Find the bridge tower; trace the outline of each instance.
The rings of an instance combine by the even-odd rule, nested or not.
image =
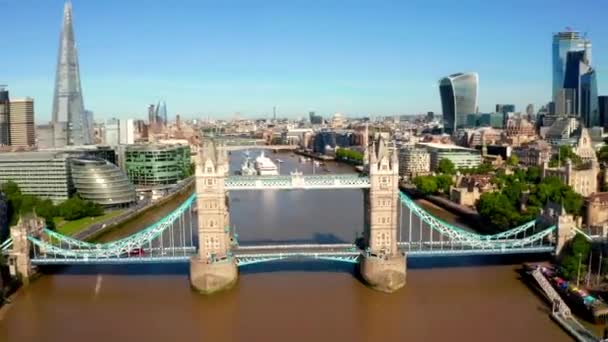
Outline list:
[[[232,247],[227,194],[224,186],[225,178],[229,171],[228,160],[225,150],[211,139],[204,139],[196,163],[196,187],[198,223],[198,254],[191,259],[190,266],[190,279],[192,287],[202,293],[209,294],[230,287],[236,282],[238,275],[236,263],[231,251]]]
[[[380,137],[377,141],[373,143],[369,152],[369,167],[370,189],[365,191],[364,199],[365,225],[364,237],[366,249],[360,265],[360,272],[363,278],[372,288],[385,292],[394,292],[405,285],[406,277],[406,257],[398,250],[397,243],[398,217],[399,204],[398,163],[398,153],[395,149],[391,150],[384,139]]]
[[[33,274],[33,268],[30,255],[31,249],[31,244],[27,237],[30,235],[39,235],[45,225],[44,220],[33,214],[29,214],[20,217],[17,225],[10,227],[10,234],[13,241],[13,245],[8,257],[9,269],[12,276],[16,276],[25,284],[29,284],[29,279]]]

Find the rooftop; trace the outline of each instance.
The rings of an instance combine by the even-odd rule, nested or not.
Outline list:
[[[417,145],[433,149],[442,150],[458,150],[467,151],[478,152],[476,149],[468,148],[452,144],[431,143],[427,143],[421,142],[422,143],[417,143]]]
[[[47,161],[61,159],[66,159],[67,155],[63,153],[59,152],[47,152],[33,151],[31,152],[14,152],[0,153],[0,163],[5,162],[35,161]]]

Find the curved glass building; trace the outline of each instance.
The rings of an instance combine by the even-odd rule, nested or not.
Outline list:
[[[457,129],[465,127],[467,115],[477,112],[478,73],[457,73],[444,78],[439,81],[439,87],[442,105],[444,126],[444,132],[451,134]]]
[[[72,181],[78,193],[82,199],[93,201],[107,207],[119,207],[126,206],[136,201],[135,188],[124,173],[115,165],[103,159],[92,157],[81,157],[79,158],[72,158],[70,162]]]

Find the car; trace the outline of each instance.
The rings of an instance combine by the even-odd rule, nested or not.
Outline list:
[[[145,254],[145,250],[143,248],[139,247],[140,248],[135,248],[130,250],[129,253],[130,256],[143,256]]]

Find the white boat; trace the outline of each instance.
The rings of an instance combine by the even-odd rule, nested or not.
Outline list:
[[[307,161],[306,157],[302,156],[300,156],[299,159],[300,163],[305,163]]]
[[[318,167],[322,164],[320,162],[315,160],[314,162],[314,166],[317,167]]]
[[[241,166],[240,174],[244,176],[252,176],[257,174],[257,172],[254,166],[249,157],[247,157]]]
[[[276,159],[276,162],[279,163],[283,163],[283,160],[279,159]]]
[[[261,175],[279,175],[277,166],[273,163],[271,159],[265,156],[264,152],[262,151],[260,155],[256,158],[255,163],[255,170],[256,168],[258,174]]]

